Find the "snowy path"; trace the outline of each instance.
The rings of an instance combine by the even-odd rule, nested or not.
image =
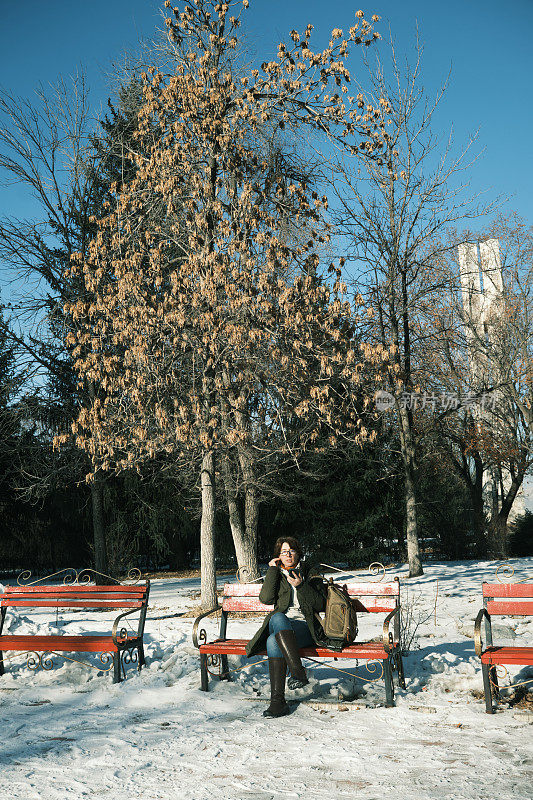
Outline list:
[[[149,667],[117,686],[110,677],[71,663],[49,672],[28,673],[25,667],[13,667],[0,681],[3,733],[0,751],[0,786],[3,796],[17,800],[80,798],[218,800],[224,798],[286,799],[345,798],[364,800],[400,796],[401,800],[504,800],[533,798],[533,729],[525,712],[521,716],[508,709],[491,717],[484,713],[484,702],[471,694],[481,688],[481,675],[468,632],[480,603],[480,578],[493,578],[493,565],[464,563],[430,565],[424,578],[409,582],[408,594],[416,599],[417,614],[428,618],[420,627],[419,649],[407,658],[407,692],[398,692],[396,708],[374,707],[322,712],[302,703],[289,717],[267,721],[261,716],[267,694],[267,673],[263,664],[237,674],[236,682],[215,684],[208,694],[199,691],[198,657],[190,642],[191,621],[169,616],[193,603],[189,595],[198,585],[191,581],[157,580],[151,599],[152,622],[147,626]],[[315,669],[314,699],[337,692],[340,683],[326,666]],[[34,630],[36,616],[22,615],[10,617],[10,631]],[[507,634],[533,639],[533,623],[508,623]],[[362,684],[366,703],[383,702],[382,687]],[[248,636],[258,623],[235,622],[230,630]],[[525,577],[533,574],[533,558],[514,561]],[[50,615],[39,617],[39,624],[55,624]],[[436,623],[434,609],[437,579],[439,583]],[[71,625],[83,629],[79,616]],[[355,688],[345,679],[340,687]],[[518,674],[524,681],[527,669]]]

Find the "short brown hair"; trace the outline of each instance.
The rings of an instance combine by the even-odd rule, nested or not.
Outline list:
[[[274,546],[274,558],[279,557],[280,553],[283,543],[287,543],[291,549],[296,551],[300,559],[301,559],[303,555],[303,551],[301,546],[298,540],[291,536],[282,536],[277,539]]]

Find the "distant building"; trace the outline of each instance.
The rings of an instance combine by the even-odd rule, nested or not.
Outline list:
[[[469,355],[472,382],[475,392],[482,391],[484,387],[499,384],[499,370],[498,363],[490,358],[491,334],[491,327],[501,312],[499,308],[502,302],[503,284],[499,243],[498,239],[490,239],[478,244],[466,243],[459,245],[458,250],[463,308]],[[509,472],[494,466],[485,472],[483,488],[485,505],[487,510],[501,507],[502,493],[509,487],[511,480]],[[494,404],[496,410],[481,404],[473,406],[473,412],[479,419],[490,418],[493,426],[498,424],[497,417],[497,404],[503,400],[497,391],[490,405]],[[522,486],[515,499],[508,519],[509,523],[525,512],[524,486]]]

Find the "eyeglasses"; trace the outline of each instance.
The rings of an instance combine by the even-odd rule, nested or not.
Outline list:
[[[292,556],[297,555],[297,551],[295,550],[281,550],[280,552],[280,556]]]

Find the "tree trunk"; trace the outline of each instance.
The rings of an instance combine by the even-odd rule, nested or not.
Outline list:
[[[387,298],[389,319],[394,347],[394,363],[398,373],[402,378],[401,387],[406,395],[413,392],[411,376],[411,352],[410,323],[408,309],[407,279],[405,270],[400,270],[401,284],[401,297],[397,297],[394,286],[397,275],[397,251],[396,224],[394,218],[394,205],[390,206],[391,217],[390,222],[396,254],[389,265],[388,275],[390,290]],[[416,456],[413,429],[413,412],[396,399],[402,460],[404,471],[404,486],[406,517],[406,536],[409,577],[415,577],[423,574],[419,550],[415,479],[416,469]],[[388,347],[388,339],[384,322],[382,309],[378,308],[383,346]],[[397,396],[398,388],[397,381],[390,376],[391,389]],[[397,302],[400,298],[401,306],[399,317],[397,315]],[[391,191],[394,192],[394,182],[391,182]]]
[[[213,451],[209,451],[204,454],[201,469],[201,491],[202,505],[200,538],[201,558],[201,607],[206,610],[217,605],[215,558],[215,514],[216,508],[215,485],[215,461]]]
[[[486,528],[486,523],[484,505],[482,491],[481,493],[477,491],[474,485],[471,490],[471,498],[473,514],[473,521],[476,541],[476,545],[479,547],[484,540]]]
[[[484,465],[480,454],[477,450],[471,449],[467,457],[467,446],[465,440],[460,440],[459,443],[460,448],[461,460],[455,459],[452,451],[452,462],[457,472],[469,490],[472,506],[473,522],[476,540],[476,545],[480,546],[484,539],[486,530],[485,506],[483,492],[483,483]],[[474,474],[472,474],[468,460],[469,456],[474,462]]]
[[[103,576],[109,576],[109,571],[108,556],[106,546],[106,541],[104,515],[104,504],[103,499],[104,483],[98,476],[90,485],[92,505],[93,536],[96,577],[95,581],[97,585],[104,585],[109,583],[109,578]]]
[[[473,512],[473,518],[476,535],[476,544],[481,543],[485,535],[486,524],[483,493],[483,463],[480,454],[475,451],[472,456],[474,460],[474,480],[467,483],[470,489]]]
[[[508,515],[503,515],[499,513],[490,520],[487,528],[488,548],[488,553],[489,557],[497,559],[505,559],[507,556],[507,521]]]
[[[259,501],[257,496],[257,492],[254,486],[247,486],[245,490],[245,532],[248,551],[247,559],[248,575],[248,580],[254,580],[260,576],[257,560],[257,537],[259,513]]]
[[[398,531],[398,560],[407,560],[407,548],[405,531],[403,525]]]
[[[480,452],[471,446],[473,435],[468,436],[468,443],[465,436],[458,436],[441,430],[439,434],[450,441],[449,453],[452,465],[456,473],[464,483],[469,493],[472,510],[472,519],[475,535],[476,548],[481,551],[482,544],[485,542],[486,526],[485,508],[483,492],[483,486],[484,464]],[[472,420],[468,418],[465,422],[465,433],[471,432],[475,433],[471,426]],[[455,444],[457,450],[453,449]],[[473,460],[473,471],[471,466]]]
[[[239,506],[235,486],[231,473],[231,467],[227,458],[225,458],[222,466],[225,490],[228,507],[230,525],[237,559],[239,580],[243,582],[254,580],[259,576],[257,561],[257,526],[258,504],[256,504],[255,515],[250,509],[250,501],[246,492],[245,521],[244,524]]]
[[[229,456],[224,459],[223,470],[230,521],[239,571],[239,579],[243,582],[255,580],[260,576],[257,560],[257,530],[259,510],[259,503],[255,486],[253,458],[242,445],[238,450],[238,460],[243,478],[245,493],[244,526],[238,504]],[[249,422],[241,411],[234,411],[236,423],[241,430],[248,430]],[[224,385],[232,397],[230,376],[226,373],[224,377]],[[229,406],[225,405],[225,416],[226,422],[229,427]],[[234,406],[236,407],[235,398],[232,398]]]
[[[423,574],[423,570],[420,557],[416,502],[414,444],[412,440],[412,433],[407,410],[401,407],[399,411],[400,419],[401,452],[404,469],[406,516],[406,530],[407,552],[409,568],[409,577],[416,577]]]
[[[407,551],[409,567],[409,577],[415,577],[423,575],[423,570],[420,557],[418,534],[416,506],[416,495],[413,471],[411,465],[405,463],[405,491],[406,513],[406,529]]]
[[[104,482],[101,477],[101,473],[96,473],[95,480],[90,483],[92,506],[94,551],[96,578],[96,585],[105,585],[110,579],[102,576],[109,576],[109,562],[106,544],[106,540],[104,506]],[[97,395],[94,383],[91,380],[88,384],[88,393],[92,405],[94,405]]]
[[[245,489],[245,512],[244,516],[246,544],[248,555],[247,566],[249,570],[247,580],[253,580],[260,576],[257,561],[257,533],[259,513],[259,502],[255,485],[255,478],[252,458],[246,450],[239,451],[239,459],[244,481]]]
[[[507,558],[508,554],[508,518],[514,501],[522,483],[523,477],[523,472],[519,472],[518,474],[513,476],[510,487],[502,500],[501,505],[497,513],[493,514],[489,522],[488,527],[489,550],[492,557],[499,558]],[[503,489],[503,480],[502,482],[502,491]]]

